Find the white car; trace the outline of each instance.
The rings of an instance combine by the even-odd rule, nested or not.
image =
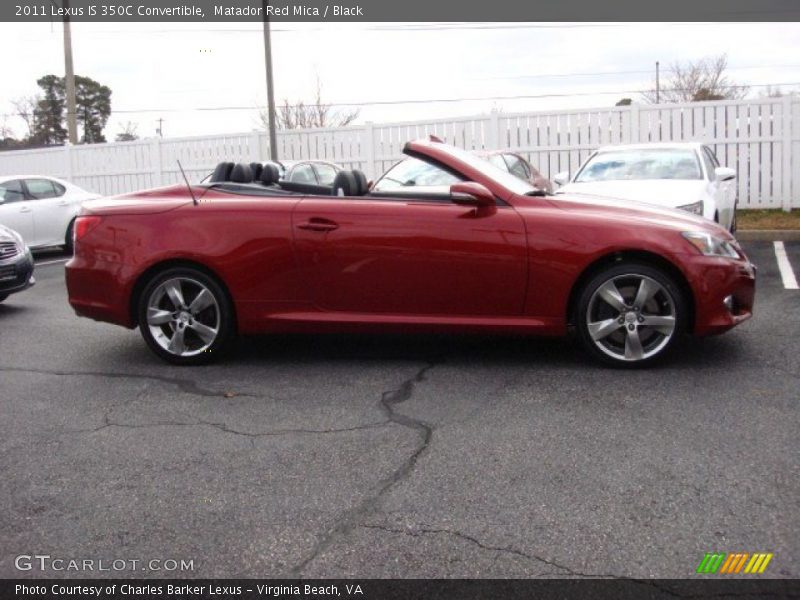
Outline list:
[[[587,159],[570,181],[568,172],[558,173],[553,180],[561,186],[556,193],[585,194],[643,202],[663,207],[682,209],[715,221],[733,233],[736,228],[736,173],[733,169],[722,167],[711,149],[702,143],[654,143],[646,144],[608,146],[600,148]]]
[[[72,239],[72,224],[79,212],[83,201],[100,197],[68,182],[49,176],[30,175],[32,176],[0,176],[0,224],[19,232],[29,248],[39,248],[51,246],[63,246],[67,249],[71,249]]]

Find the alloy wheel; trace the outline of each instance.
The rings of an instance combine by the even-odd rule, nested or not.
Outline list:
[[[174,356],[187,357],[195,356],[208,350],[218,337],[221,325],[221,315],[219,305],[212,291],[202,283],[189,277],[174,277],[163,282],[154,289],[148,298],[146,319],[149,330],[154,341],[163,349]]]
[[[586,323],[589,336],[597,348],[607,355],[619,361],[634,362],[645,360],[657,354],[669,343],[676,331],[677,318],[674,298],[666,287],[651,277],[640,274],[623,274],[608,279],[596,288],[589,301],[586,313]]]

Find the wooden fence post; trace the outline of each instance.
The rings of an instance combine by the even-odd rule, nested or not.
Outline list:
[[[378,177],[375,153],[374,134],[374,129],[372,120],[365,123],[364,134],[364,145],[365,163],[368,179],[375,179]]]
[[[153,181],[153,185],[157,187],[164,185],[163,178],[163,168],[161,156],[161,137],[155,137],[151,140],[150,149],[150,154],[151,174]]]
[[[792,182],[792,127],[793,123],[791,118],[793,97],[787,95],[782,98],[781,111],[782,115],[782,163],[781,167],[782,173],[782,209],[787,212],[791,210],[792,206],[793,185],[796,191],[800,186],[800,182]]]
[[[72,159],[71,144],[65,142],[64,149],[65,173],[65,179],[73,184],[73,172]]]
[[[488,124],[488,132],[487,146],[486,150],[495,150],[499,149],[500,140],[499,123],[499,115],[497,109],[493,108],[490,112]]]

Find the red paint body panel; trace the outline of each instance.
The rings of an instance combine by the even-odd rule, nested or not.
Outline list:
[[[703,256],[681,237],[680,231],[705,231],[730,239],[721,228],[692,216],[619,201],[520,196],[431,142],[412,142],[408,147],[416,156],[427,156],[485,186],[502,201],[497,207],[481,208],[404,198],[255,196],[195,188],[202,201],[195,207],[186,188],[179,186],[85,204],[84,213],[102,216],[100,223],[79,240],[66,270],[70,303],[79,315],[132,327],[131,297],[146,271],[170,261],[188,261],[204,266],[222,281],[234,302],[239,333],[339,331],[438,331],[564,334],[568,321],[567,306],[576,283],[592,264],[618,252],[640,252],[659,257],[682,275],[691,293],[695,312],[694,333],[705,334],[724,332],[751,315],[754,295],[754,271],[746,258],[739,260]],[[736,304],[735,316],[725,308],[721,300],[732,293]]]

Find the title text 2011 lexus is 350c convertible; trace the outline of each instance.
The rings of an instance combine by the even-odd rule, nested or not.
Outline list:
[[[573,326],[582,345],[593,356],[609,364],[634,365],[649,363],[669,350],[682,334],[705,335],[724,332],[752,316],[756,271],[731,235],[719,226],[684,212],[588,197],[547,196],[529,184],[467,152],[433,140],[406,143],[406,159],[393,166],[371,187],[359,171],[341,171],[331,188],[281,181],[274,165],[219,164],[208,184],[176,186],[86,203],[75,227],[75,253],[65,269],[70,302],[77,314],[133,328],[138,325],[152,351],[177,365],[201,363],[218,356],[234,335],[297,332],[452,332],[563,335]]]

